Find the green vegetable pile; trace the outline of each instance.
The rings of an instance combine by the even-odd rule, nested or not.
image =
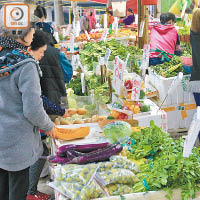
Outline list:
[[[190,44],[186,44],[184,48],[184,50],[182,56],[187,57],[192,57],[192,49]]]
[[[190,27],[186,25],[184,25],[184,26],[179,28],[178,33],[180,35],[190,35]]]
[[[109,60],[110,61],[114,61],[115,57],[115,56],[119,56],[121,59],[125,61],[128,54],[129,53],[130,53],[129,62],[135,60],[135,56],[138,55],[142,55],[143,51],[135,46],[128,46],[128,47],[121,44],[117,41],[115,39],[104,42],[102,41],[96,42],[90,42],[84,45],[83,50],[80,51],[80,55],[81,61],[84,66],[88,68],[89,71],[92,71],[94,63],[98,61],[100,57],[104,57],[107,49],[108,47],[111,51],[111,54]],[[139,73],[140,71],[139,66],[135,63],[132,67],[134,72]]]
[[[154,66],[150,66],[153,71],[157,73],[157,74],[166,78],[177,76],[178,73],[180,72],[184,72],[184,70],[182,66],[181,59],[180,57],[176,56],[174,56],[169,62],[165,62],[162,64],[161,64]]]
[[[129,156],[130,159],[135,159],[148,158],[147,163],[140,165],[141,172],[136,175],[140,180],[140,182],[136,183],[133,188],[134,192],[139,192],[163,190],[167,191],[166,198],[171,199],[173,189],[180,188],[181,190],[181,196],[182,200],[187,200],[192,197],[195,198],[195,192],[200,191],[200,187],[197,186],[200,182],[200,164],[199,157],[200,149],[194,148],[192,153],[189,158],[182,158],[184,141],[183,139],[174,140],[165,133],[152,122],[151,121],[150,127],[143,129],[139,132],[133,133],[131,137],[135,140],[136,144],[133,146],[133,150]]]

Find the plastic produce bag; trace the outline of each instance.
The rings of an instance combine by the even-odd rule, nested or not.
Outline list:
[[[110,159],[110,160],[113,164],[114,162],[116,166],[116,168],[120,168],[127,169],[135,173],[138,173],[140,171],[137,165],[133,162],[122,156],[112,156]]]
[[[93,179],[99,166],[97,165],[99,164],[91,164],[87,165],[68,165],[60,166],[60,172],[62,173],[58,173],[56,174],[60,176],[55,178],[57,181],[49,183],[49,186],[53,188],[62,194],[69,198],[73,200],[82,200],[80,196],[81,190],[89,184]]]
[[[66,171],[63,180],[65,182],[78,183],[83,186],[86,185],[95,174],[98,167],[98,165],[83,165],[81,166],[76,168],[72,168],[72,169]]]
[[[92,180],[90,184],[86,187],[83,188],[80,195],[81,196],[81,200],[87,200],[96,198],[100,198],[105,197],[104,191],[105,191],[111,196],[117,195],[121,195],[126,194],[133,193],[133,191],[132,186],[128,185],[120,184],[115,184],[107,185],[105,188],[104,186],[102,191],[102,188],[95,182],[97,181]]]
[[[133,184],[140,180],[136,177],[134,173],[129,170],[125,169],[120,169],[120,168],[118,169],[113,169],[103,172],[98,173],[101,178],[105,181],[106,185],[113,184]]]

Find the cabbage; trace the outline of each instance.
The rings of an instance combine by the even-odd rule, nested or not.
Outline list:
[[[132,131],[131,125],[129,123],[122,121],[116,121],[111,123],[110,123],[105,126],[104,129],[104,133],[105,137],[109,139],[111,143],[115,143],[120,140],[126,137],[129,137],[131,135]]]

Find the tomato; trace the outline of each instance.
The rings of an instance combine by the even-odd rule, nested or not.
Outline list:
[[[128,119],[128,115],[124,113],[120,113],[117,119]]]

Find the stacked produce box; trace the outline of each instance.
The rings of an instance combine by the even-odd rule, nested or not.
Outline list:
[[[180,57],[174,56],[172,60],[163,64],[158,65],[154,66],[150,66],[149,75],[149,80],[152,85],[158,90],[158,95],[159,99],[157,102],[158,106],[162,105],[162,109],[167,112],[168,124],[168,129],[173,129],[188,128],[192,120],[193,115],[196,109],[196,107],[194,99],[193,94],[188,91],[189,87],[190,74],[185,72]],[[178,74],[179,72],[183,72],[184,75],[182,80],[176,88],[175,91],[167,96],[167,93],[174,79]]]

